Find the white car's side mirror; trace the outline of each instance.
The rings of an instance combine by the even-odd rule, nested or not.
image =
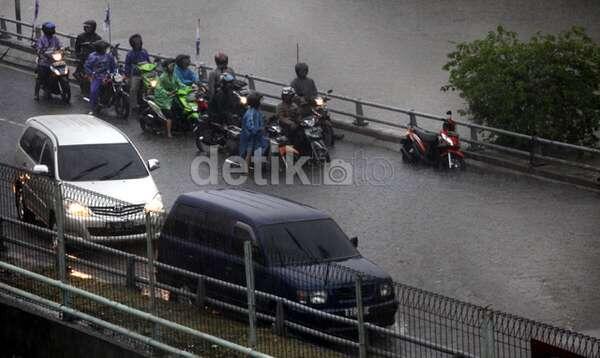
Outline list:
[[[39,164],[34,166],[32,171],[34,174],[45,175],[49,174],[49,169],[47,165],[43,165]]]
[[[160,168],[160,161],[157,159],[149,159],[147,162],[149,172],[157,169]]]

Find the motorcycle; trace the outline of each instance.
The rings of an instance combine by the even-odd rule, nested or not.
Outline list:
[[[197,86],[186,86],[178,89],[174,95],[175,99],[172,105],[172,110],[174,117],[173,126],[172,130],[178,132],[198,131],[196,129],[200,121],[200,116],[204,114],[208,108],[204,95],[207,91],[205,86]],[[146,104],[146,108],[141,114],[139,118],[140,126],[143,131],[150,132],[157,134],[163,131],[164,127],[164,123],[167,119],[161,109],[153,100],[152,96],[148,96],[144,98]]]
[[[233,94],[239,101],[238,110],[228,115],[226,120],[221,120],[217,118],[213,118],[207,113],[201,116],[201,119],[197,127],[194,128],[196,146],[200,152],[208,152],[211,146],[218,146],[220,150],[226,151],[228,153],[237,153],[239,146],[239,138],[241,131],[241,124],[240,122],[247,105],[247,98],[246,83],[235,79],[233,90]]]
[[[326,145],[330,147],[335,144],[335,137],[333,131],[331,120],[331,117],[328,110],[327,103],[330,99],[328,95],[332,93],[331,89],[327,91],[327,95],[323,96],[324,97],[319,96],[313,99],[312,112],[314,116],[318,126],[321,127],[323,136],[323,141]]]
[[[64,58],[65,50],[63,49],[55,49],[57,50],[48,51],[41,55],[51,60],[50,73],[46,81],[42,81],[39,87],[51,97],[52,94],[59,95],[64,103],[69,104],[71,97],[71,92],[69,82],[69,69]]]
[[[460,139],[458,134],[454,130],[454,125],[445,123],[443,129],[438,133],[427,131],[415,126],[407,129],[406,136],[401,141],[401,148],[402,158],[405,163],[414,163],[423,162],[432,165],[441,170],[455,169],[464,170],[465,168],[464,154],[461,150]]]
[[[301,156],[309,156],[313,163],[317,163],[330,162],[331,160],[328,148],[324,141],[323,134],[324,133],[323,129],[319,124],[316,116],[307,116],[300,121],[300,128],[302,135],[300,136],[301,140],[297,147]]]
[[[129,98],[129,93],[125,78],[120,69],[117,69],[116,73],[107,74],[103,81],[100,94],[98,97],[98,108],[96,109],[99,113],[103,109],[114,106],[117,116],[122,119],[127,119],[130,111]],[[89,99],[85,98],[83,99],[87,100]]]
[[[138,92],[138,96],[137,101],[141,108],[147,107],[146,104],[145,98],[152,96],[156,87],[158,83],[158,79],[159,75],[158,66],[156,63],[145,62],[141,62],[136,65],[136,67],[142,79],[141,89]]]

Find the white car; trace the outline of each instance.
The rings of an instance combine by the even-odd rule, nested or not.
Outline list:
[[[34,176],[22,175],[15,181],[15,202],[19,218],[26,222],[38,219],[51,228],[56,229],[54,194],[55,181],[62,184],[62,194],[65,223],[65,232],[95,242],[114,242],[142,240],[146,238],[145,212],[163,212],[163,202],[150,172],[160,167],[157,159],[150,159],[146,163],[128,137],[118,129],[104,121],[89,115],[49,115],[30,118],[16,148],[16,164],[33,172]]]

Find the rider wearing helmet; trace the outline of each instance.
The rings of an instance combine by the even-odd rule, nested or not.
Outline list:
[[[191,59],[189,55],[181,54],[176,57],[175,62],[175,75],[182,84],[189,86],[199,82],[199,77],[197,73],[189,68],[191,64]]]
[[[39,100],[39,92],[41,83],[47,80],[50,74],[50,67],[51,61],[49,53],[59,49],[62,47],[61,43],[57,36],[55,36],[56,28],[55,24],[51,22],[46,22],[42,24],[42,29],[43,35],[36,41],[35,47],[38,55],[37,74],[34,95],[34,100]]]
[[[294,89],[291,87],[283,87],[281,93],[281,97],[282,101],[276,107],[276,114],[278,119],[281,126],[289,137],[291,138],[296,131],[298,127],[299,114],[299,109],[298,104],[294,103],[294,99],[296,94]]]
[[[311,100],[318,96],[318,91],[314,80],[308,77],[309,68],[306,63],[301,62],[295,65],[295,70],[297,77],[292,81],[290,85],[295,91],[297,96],[306,100]]]
[[[265,150],[267,143],[264,133],[264,127],[265,123],[264,116],[259,109],[261,100],[263,95],[255,91],[251,91],[247,97],[248,108],[245,113],[242,120],[242,130],[240,134],[240,144],[239,153],[241,157],[245,159],[248,166],[250,165],[250,159],[253,153],[258,149]]]
[[[239,108],[240,100],[234,92],[234,88],[235,76],[229,73],[225,73],[220,75],[215,87],[216,87],[214,95],[209,99],[209,107],[208,109],[210,118],[220,123],[232,123],[232,116],[238,112]]]
[[[103,82],[107,76],[108,76],[116,70],[116,62],[114,56],[107,51],[111,44],[103,40],[98,41],[94,42],[94,52],[90,54],[84,65],[86,73],[91,77],[90,92],[90,102],[93,112],[98,112],[98,97],[100,93]]]
[[[97,23],[93,20],[88,20],[83,23],[83,32],[77,36],[75,44],[75,54],[78,60],[77,68],[74,75],[77,79],[84,71],[84,66],[85,62],[90,54],[94,52],[93,43],[103,39],[96,33]]]
[[[138,64],[142,62],[150,62],[150,58],[148,52],[143,47],[143,42],[141,34],[135,34],[129,37],[129,42],[132,50],[128,52],[125,61],[125,74],[130,80],[130,109],[139,110],[138,95],[142,83],[142,79],[137,67]]]
[[[235,76],[235,72],[228,64],[228,56],[222,52],[218,52],[214,57],[216,68],[209,73],[208,82],[208,95],[210,100],[214,96],[217,89],[218,81],[223,74],[228,73]]]
[[[155,102],[160,108],[167,119],[166,122],[166,134],[168,138],[172,137],[171,128],[172,130],[172,122],[176,117],[172,110],[174,99],[178,89],[179,89],[184,85],[174,76],[175,62],[173,59],[166,59],[162,65],[164,71],[160,76],[155,91]]]

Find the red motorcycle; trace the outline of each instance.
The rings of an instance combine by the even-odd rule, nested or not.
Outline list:
[[[414,163],[423,162],[434,166],[439,169],[456,169],[465,170],[464,154],[461,150],[460,140],[459,136],[455,131],[456,124],[450,117],[444,121],[442,130],[438,133],[425,130],[415,126],[407,128],[406,137],[401,140],[401,148],[402,158],[405,163]]]

